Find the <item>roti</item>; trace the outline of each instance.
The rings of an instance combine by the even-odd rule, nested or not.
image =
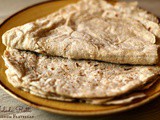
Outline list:
[[[8,50],[6,50],[3,57],[5,61],[7,67],[10,72],[6,72],[8,76],[12,76],[9,82],[16,87],[20,88],[23,87],[28,89],[32,91],[34,87],[38,89],[40,93],[54,93],[58,95],[63,96],[74,98],[107,98],[119,96],[140,88],[144,86],[145,84],[150,83],[158,77],[160,68],[157,66],[136,66],[122,65],[100,62],[95,61],[77,60],[71,60],[63,58],[57,57],[51,57],[29,52],[10,49]]]
[[[144,93],[141,91],[130,93],[128,95],[124,95],[121,97],[122,96],[114,97],[98,98],[77,98],[79,99],[75,98],[69,97],[58,95],[55,93],[51,92],[47,92],[43,91],[38,87],[30,85],[30,87],[23,86],[22,87],[20,83],[19,89],[24,91],[29,92],[29,93],[42,98],[46,99],[57,100],[57,101],[70,102],[74,103],[77,102],[90,104],[99,105],[119,105],[132,103],[134,100],[144,98],[146,97],[145,93]],[[6,74],[9,81],[13,86],[16,86],[18,80],[19,82],[19,79],[13,74],[12,73],[9,69],[7,71],[6,69]]]
[[[158,52],[159,48],[160,28],[159,29],[158,19],[153,15],[149,13],[144,10],[137,7],[137,3],[132,3],[118,2],[114,4],[110,4],[104,0],[82,0],[75,4],[72,4],[63,8],[56,12],[49,15],[48,16],[26,24],[21,26],[16,27],[6,32],[3,36],[3,43],[7,46],[16,49],[23,50],[27,50],[48,55],[53,56],[58,56],[71,59],[76,59],[97,60],[107,62],[123,64],[130,64],[151,65],[159,63],[159,56]]]

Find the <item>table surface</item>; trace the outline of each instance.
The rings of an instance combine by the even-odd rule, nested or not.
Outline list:
[[[26,116],[27,118],[27,120],[75,120],[73,119],[80,120],[106,120],[136,120],[160,120],[160,97],[147,104],[144,105],[129,111],[119,113],[111,115],[104,116],[90,117],[78,117],[64,116],[50,113],[40,110],[30,107],[24,104],[13,98],[6,93],[2,90],[0,88],[0,120],[24,120]],[[41,2],[47,0],[0,0],[0,23],[4,21],[7,17],[20,10],[24,8],[33,4]],[[160,17],[160,0],[137,0],[140,4],[140,6],[146,9]],[[24,111],[18,113],[8,112],[1,111],[4,109],[8,109],[10,108],[23,108],[23,109],[27,108],[29,109],[28,112],[24,112]],[[126,0],[129,1],[134,1],[132,0]],[[12,118],[10,118],[8,117],[12,116]],[[13,117],[14,115],[14,119]]]

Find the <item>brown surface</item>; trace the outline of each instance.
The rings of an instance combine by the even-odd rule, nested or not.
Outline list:
[[[109,119],[115,120],[118,119],[127,119],[125,120],[132,119],[141,119],[150,120],[152,119],[159,120],[160,112],[160,100],[159,98],[150,103],[140,107],[127,112],[120,113],[112,115],[99,117],[97,118],[101,120],[108,118]],[[51,120],[52,119],[61,120],[65,119],[69,120],[76,119],[74,118],[76,117],[61,116],[53,114],[52,114],[42,111],[32,108],[31,107],[31,112],[25,113],[27,112],[20,113],[16,115],[24,115],[26,116],[28,114],[30,116],[34,115],[34,119],[42,120],[45,119]],[[5,93],[2,91],[0,94],[1,98],[0,96],[1,104],[0,104],[1,106],[12,107],[17,107],[15,106],[20,105],[24,107],[26,107],[27,106],[10,97]],[[84,120],[97,119],[96,117],[92,118],[83,118]],[[2,113],[1,111],[0,115],[4,115],[3,111]],[[83,119],[81,118],[76,118],[78,120]],[[157,11],[159,11],[156,7]],[[147,3],[146,1],[144,2]],[[149,6],[149,1],[148,4]],[[159,4],[160,6],[160,1]],[[158,0],[154,0],[156,1]],[[147,0],[148,1],[150,0]]]

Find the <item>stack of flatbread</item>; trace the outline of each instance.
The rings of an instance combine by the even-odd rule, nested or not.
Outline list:
[[[160,72],[160,68],[158,65],[160,58],[158,53],[160,40],[160,27],[157,17],[138,7],[136,2],[131,3],[119,2],[112,4],[104,0],[80,0],[78,3],[69,5],[45,17],[21,26],[16,27],[8,31],[2,36],[3,44],[7,46],[3,56],[7,68],[6,73],[8,80],[13,86],[30,93],[47,99],[72,102],[83,102],[91,104],[111,105],[114,104],[127,104],[137,99],[140,99],[146,97],[144,90],[149,89],[158,79]]]

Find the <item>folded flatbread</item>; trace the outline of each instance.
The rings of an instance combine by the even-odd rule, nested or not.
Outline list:
[[[77,4],[73,4],[61,9],[60,10],[45,17],[18,27],[16,27],[6,32],[3,36],[3,42],[6,46],[17,49],[24,50],[28,50],[49,55],[55,56],[59,56],[67,58],[76,59],[87,59],[96,60],[114,63],[129,64],[139,64],[148,65],[157,64],[159,61],[159,54],[158,54],[160,34],[160,28],[158,23],[158,19],[153,15],[137,7],[137,2],[132,3],[118,2],[114,4],[111,4],[104,0],[80,0]]]
[[[120,65],[108,63],[92,61],[76,60],[71,60],[63,58],[45,56],[29,52],[10,49],[5,51],[3,58],[5,59],[5,63],[8,68],[6,72],[10,83],[16,87],[25,89],[28,91],[39,90],[39,94],[50,93],[62,96],[79,99],[85,98],[89,99],[90,98],[107,98],[116,97],[125,94],[134,90],[138,89],[148,83],[152,83],[157,78],[159,74],[160,68],[155,66],[138,66]]]

